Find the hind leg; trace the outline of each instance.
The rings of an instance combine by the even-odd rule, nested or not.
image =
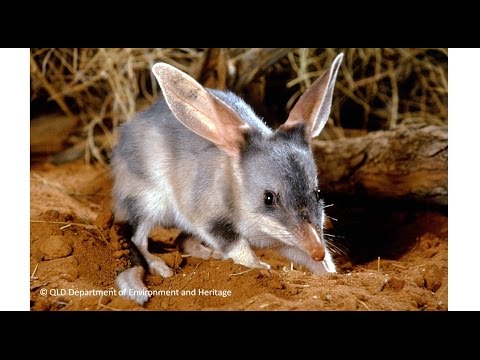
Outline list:
[[[164,260],[152,254],[148,250],[148,235],[154,226],[155,225],[147,221],[144,221],[139,223],[132,237],[132,241],[136,246],[140,253],[144,258],[148,266],[150,273],[164,277],[170,277],[174,274],[172,269],[167,266]]]
[[[224,255],[219,251],[209,248],[201,243],[199,239],[192,235],[182,232],[177,238],[177,242],[181,251],[192,256],[206,260],[211,259],[223,259]]]

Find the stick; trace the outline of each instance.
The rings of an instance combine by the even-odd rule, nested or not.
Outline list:
[[[244,271],[237,273],[233,273],[228,276],[235,276],[242,275],[253,270],[255,268],[251,268],[249,269],[248,269]]]
[[[31,275],[30,279],[33,280],[35,279],[34,276],[38,268],[39,264],[39,262],[37,262],[36,266],[32,274]]]

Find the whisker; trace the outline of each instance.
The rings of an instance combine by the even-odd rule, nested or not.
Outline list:
[[[347,255],[348,255],[348,249],[344,246],[340,244],[331,242],[326,242],[326,244],[327,248],[333,252],[340,254]]]
[[[324,232],[324,236],[326,236],[334,238],[344,239],[346,237],[342,235],[336,235]]]

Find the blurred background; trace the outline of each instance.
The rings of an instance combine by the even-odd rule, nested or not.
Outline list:
[[[330,119],[319,139],[331,140],[360,136],[372,131],[393,129],[401,125],[409,126],[418,124],[447,125],[448,65],[448,51],[443,48],[412,49],[408,48],[296,48],[274,49],[242,48],[177,48],[131,49],[31,48],[31,161],[43,160],[47,157],[57,164],[81,158],[88,162],[108,163],[111,149],[115,145],[117,127],[138,111],[155,101],[159,95],[159,87],[150,69],[155,62],[166,62],[186,72],[207,87],[232,90],[244,98],[273,129],[285,121],[289,111],[302,93],[329,66],[336,55],[341,52],[345,54],[337,80]]]

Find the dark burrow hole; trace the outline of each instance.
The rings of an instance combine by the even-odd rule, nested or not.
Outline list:
[[[447,222],[448,208],[439,206],[374,198],[365,196],[325,195],[325,204],[330,205],[325,210],[332,228],[326,230],[327,238],[345,254],[336,257],[340,263],[349,261],[354,265],[364,264],[379,257],[387,259],[397,259],[414,248],[418,238],[426,233],[432,233],[442,238],[447,238]]]

